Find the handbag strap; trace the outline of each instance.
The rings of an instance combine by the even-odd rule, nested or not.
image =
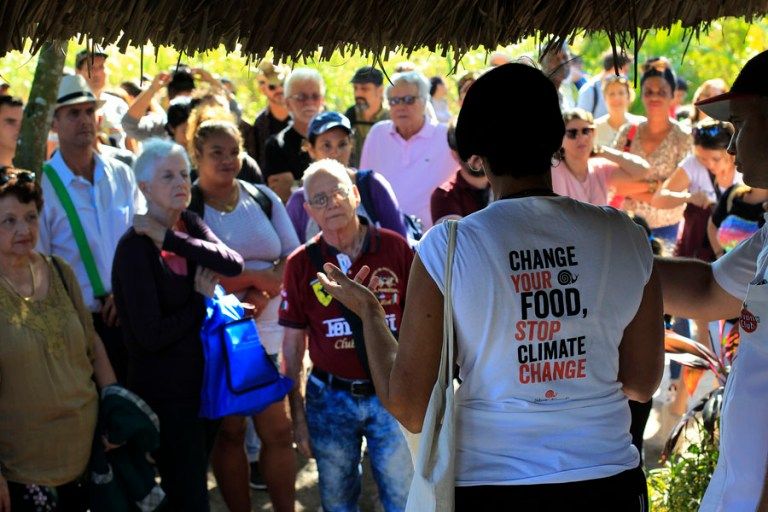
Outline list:
[[[441,353],[441,360],[439,372],[439,378],[445,387],[452,385],[454,363],[455,359],[454,348],[454,334],[455,336],[453,317],[452,299],[451,295],[452,285],[453,264],[457,234],[458,225],[458,221],[454,220],[446,220],[448,231],[448,238],[446,256],[446,263],[444,275],[444,311],[443,334],[443,345]]]
[[[84,266],[93,290],[94,296],[100,298],[107,295],[106,290],[99,274],[92,251],[85,234],[84,229],[71,198],[58,174],[48,163],[43,166],[43,171],[53,187],[57,197],[65,211],[67,217]]]

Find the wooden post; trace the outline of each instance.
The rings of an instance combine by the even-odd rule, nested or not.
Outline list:
[[[67,41],[44,42],[39,52],[38,61],[28,101],[24,109],[24,114],[14,164],[17,167],[34,171],[40,178],[42,165],[45,159],[48,136],[54,107],[66,57]]]

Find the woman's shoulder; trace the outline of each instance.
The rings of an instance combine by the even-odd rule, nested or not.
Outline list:
[[[680,140],[685,140],[689,142],[689,144],[692,139],[692,134],[691,127],[683,123],[670,119],[672,125],[672,129],[670,131],[670,136]]]

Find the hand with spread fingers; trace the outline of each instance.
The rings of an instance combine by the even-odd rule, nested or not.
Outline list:
[[[379,302],[369,288],[362,284],[370,272],[370,268],[364,265],[352,280],[344,274],[338,267],[330,263],[325,263],[324,268],[326,274],[318,272],[318,277],[324,288],[334,299],[338,300],[354,313],[362,318],[365,312],[371,308],[381,309]]]

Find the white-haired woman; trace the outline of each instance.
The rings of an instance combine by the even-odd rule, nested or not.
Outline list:
[[[433,191],[455,174],[460,165],[453,157],[447,142],[447,126],[440,124],[425,113],[430,100],[430,82],[418,71],[409,71],[393,75],[391,84],[387,89],[386,93],[390,108],[390,120],[380,122],[372,127],[364,144],[359,168],[373,170],[380,173],[390,182],[403,212],[420,218],[426,228],[431,226],[430,198]]]
[[[112,278],[115,299],[129,354],[128,386],[146,401],[159,416],[161,439],[156,459],[161,480],[172,510],[209,511],[207,491],[208,459],[219,422],[199,418],[198,414],[203,375],[203,353],[199,334],[205,312],[204,295],[212,295],[218,275],[237,276],[243,269],[243,259],[218,239],[197,215],[187,210],[190,199],[190,165],[184,148],[174,142],[153,139],[144,144],[144,151],[135,164],[137,182],[147,201],[147,214],[134,216],[134,224],[121,239],[115,253]]]
[[[296,68],[286,79],[284,85],[285,100],[292,119],[286,128],[269,138],[265,145],[265,162],[263,172],[267,185],[275,191],[284,203],[289,199],[292,186],[300,181],[304,171],[311,162],[309,155],[302,148],[302,143],[306,137],[308,126],[312,118],[324,108],[325,85],[321,76],[316,70],[309,68]]]

